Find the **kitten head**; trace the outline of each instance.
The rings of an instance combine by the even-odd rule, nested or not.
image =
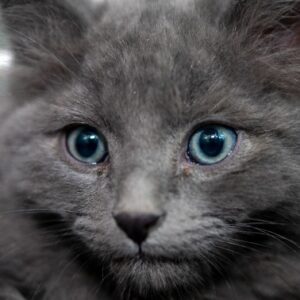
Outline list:
[[[259,237],[262,245],[274,242],[271,235],[261,235],[267,225],[269,232],[276,232],[278,222],[284,222],[289,233],[296,233],[289,226],[299,215],[299,185],[299,128],[298,107],[300,71],[300,14],[298,1],[242,1],[223,7],[225,1],[186,1],[130,1],[126,4],[116,1],[105,4],[87,23],[72,7],[57,0],[37,1],[3,1],[3,15],[15,55],[15,72],[11,79],[11,108],[1,126],[1,176],[5,182],[3,195],[15,205],[49,212],[62,220],[66,230],[82,242],[101,262],[120,292],[135,290],[140,296],[197,290],[209,283],[213,276],[223,274],[235,260],[249,254],[249,240]]]

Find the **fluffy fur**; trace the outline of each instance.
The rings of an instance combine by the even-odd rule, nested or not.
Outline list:
[[[296,0],[253,0],[238,1],[210,0],[162,1],[152,0],[108,1],[92,12],[85,7],[83,14],[69,3],[58,0],[1,0],[4,21],[15,56],[15,63],[8,77],[8,88],[1,98],[0,155],[0,225],[0,299],[23,299],[63,300],[123,299],[268,300],[300,300],[300,237],[299,166],[300,28],[300,2]],[[186,161],[187,140],[196,127],[207,122],[224,123],[239,131],[239,146],[233,155],[219,165],[204,167]],[[88,167],[72,160],[64,149],[65,131],[70,125],[83,123],[96,127],[107,138],[110,155],[109,161],[97,167]],[[166,217],[143,244],[141,257],[138,248],[117,226],[112,216],[115,211],[166,212]]]

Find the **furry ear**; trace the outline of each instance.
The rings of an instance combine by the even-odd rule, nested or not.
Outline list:
[[[234,26],[236,30],[244,30],[245,37],[250,43],[259,39],[279,47],[300,47],[300,0],[238,0],[234,8],[231,12],[228,19],[229,23]]]
[[[75,71],[82,56],[82,42],[86,26],[85,22],[78,15],[68,4],[61,0],[0,0],[2,8],[2,16],[14,56],[16,71],[14,75],[14,92],[19,93],[21,97],[27,96],[32,97],[38,95],[58,83],[69,78]]]
[[[295,92],[300,93],[300,0],[236,0],[234,8],[227,16],[225,23],[229,32],[229,36],[232,40],[245,55],[248,55],[248,61],[255,59],[255,63],[259,62],[260,67],[255,76],[261,80],[267,82],[268,86],[278,87],[286,92]]]

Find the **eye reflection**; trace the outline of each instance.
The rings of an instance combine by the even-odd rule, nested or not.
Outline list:
[[[203,165],[212,165],[217,163],[223,160],[231,154],[235,147],[237,142],[237,133],[232,129],[228,127],[217,125],[211,125],[198,129],[191,137],[189,141],[188,149],[187,153],[189,158],[194,162]]]
[[[95,129],[91,127],[87,126],[81,126],[76,128],[69,132],[66,138],[67,140],[67,148],[70,154],[76,159],[81,162],[88,164],[94,164],[92,165],[98,164],[104,161],[108,154],[107,144],[105,138]]]

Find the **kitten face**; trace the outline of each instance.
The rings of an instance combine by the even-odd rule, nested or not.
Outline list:
[[[79,66],[70,70],[72,79],[56,88],[52,88],[14,109],[1,129],[1,156],[5,158],[1,172],[5,173],[7,194],[22,206],[48,210],[64,219],[66,228],[81,240],[107,268],[108,272],[119,287],[129,286],[136,289],[140,295],[190,287],[206,281],[214,272],[218,272],[217,262],[224,256],[233,261],[232,252],[241,253],[249,236],[259,233],[258,220],[266,220],[270,217],[291,213],[288,207],[300,208],[295,201],[298,194],[297,181],[299,177],[299,127],[295,102],[299,93],[286,94],[272,86],[267,92],[263,81],[255,75],[262,65],[255,55],[242,50],[237,56],[237,44],[229,39],[227,30],[220,31],[214,24],[210,24],[197,13],[166,5],[156,6],[149,4],[141,8],[128,23],[127,14],[117,19],[110,17],[111,12],[94,26],[85,42],[86,49]],[[188,143],[196,131],[206,125],[216,125],[234,129],[237,134],[237,144],[227,158],[213,165],[203,165],[191,161],[188,154]],[[66,147],[67,131],[82,124],[86,124],[101,133],[107,141],[108,157],[97,165],[84,164],[73,158]],[[114,216],[121,213],[135,213],[160,216],[159,221],[153,226],[144,242],[138,246],[118,225]]]

